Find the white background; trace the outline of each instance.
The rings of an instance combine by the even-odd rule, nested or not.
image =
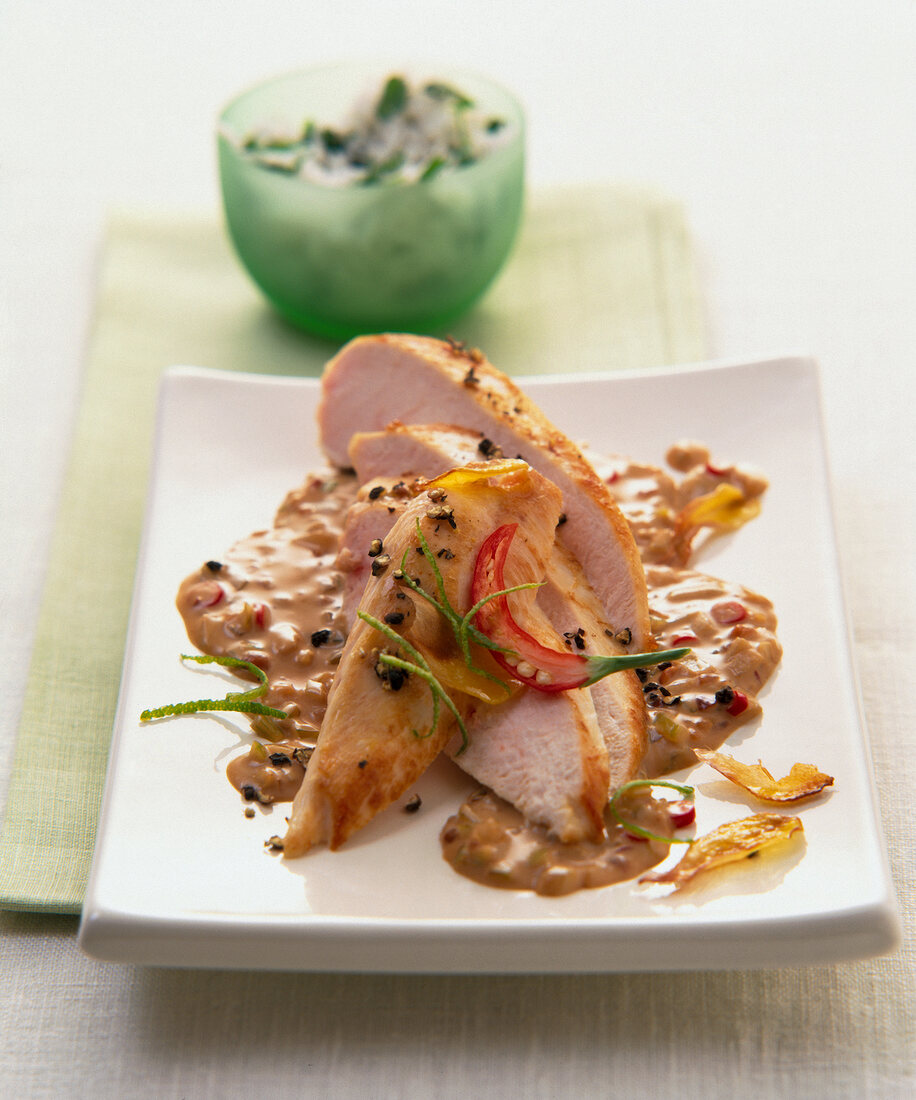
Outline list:
[[[8,771],[46,555],[80,384],[102,218],[113,206],[214,209],[217,199],[211,129],[220,105],[245,85],[278,71],[344,56],[380,56],[473,66],[498,77],[526,101],[530,127],[530,180],[619,179],[655,184],[684,201],[699,255],[715,356],[756,358],[791,348],[821,359],[839,535],[856,655],[872,737],[876,774],[901,901],[912,913],[913,690],[913,372],[916,365],[916,9],[912,3],[724,2],[438,0],[396,4],[367,0],[133,4],[2,1],[0,11],[0,651],[7,697],[0,725],[0,774]],[[758,1095],[904,1096],[913,1074],[912,928],[896,957],[853,966],[760,974],[501,979],[304,978],[146,971],[92,964],[75,951],[72,920],[0,916],[0,1095],[16,1079],[23,1096],[243,1096],[262,1086],[279,1095],[567,1095],[584,1092],[727,1096],[747,1088]]]

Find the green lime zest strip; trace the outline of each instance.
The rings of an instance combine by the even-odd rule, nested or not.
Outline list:
[[[456,706],[430,668],[425,659],[414,647],[395,631],[372,615],[362,611],[357,611],[358,617],[374,628],[394,644],[402,648],[413,658],[412,662],[387,654],[378,654],[380,662],[415,674],[426,682],[430,689],[433,699],[433,715],[429,731],[422,735],[416,730],[412,731],[418,739],[424,739],[434,732],[438,723],[440,708],[440,701],[444,703],[456,719],[463,743],[455,755],[463,753],[468,745],[468,733],[462,717]]]
[[[203,664],[215,663],[228,668],[242,668],[254,675],[259,682],[256,687],[245,692],[230,692],[221,700],[201,699],[144,710],[139,717],[142,722],[164,717],[210,711],[229,711],[264,715],[282,720],[289,717],[285,712],[258,702],[257,698],[266,692],[268,684],[266,673],[251,662],[229,656],[197,655],[181,654],[181,659]]]
[[[664,661],[672,661],[682,658],[691,652],[690,647],[681,647],[673,649],[643,653],[608,656],[590,656],[585,659],[590,674],[581,686],[589,686],[610,674],[629,669],[654,666]]]
[[[661,836],[625,820],[616,809],[616,804],[621,795],[630,790],[642,787],[651,787],[659,786],[673,789],[681,793],[683,797],[692,800],[695,792],[693,787],[659,779],[636,779],[623,784],[616,790],[609,803],[609,809],[618,822],[625,827],[627,831],[635,835],[669,844],[681,843],[686,844],[692,843],[691,839]]]

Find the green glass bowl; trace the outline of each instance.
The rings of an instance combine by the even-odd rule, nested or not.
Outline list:
[[[219,119],[218,152],[224,211],[229,234],[242,264],[272,305],[292,323],[324,336],[345,339],[361,333],[384,331],[434,332],[468,309],[492,283],[511,251],[521,219],[524,193],[524,116],[516,98],[487,79],[468,73],[417,73],[421,78],[443,80],[462,91],[487,113],[507,123],[505,143],[470,164],[445,168],[424,181],[329,187],[259,164],[241,149],[246,135],[266,129],[295,134],[308,118],[331,127],[341,124],[360,95],[377,88],[397,69],[345,64],[302,71],[277,78],[243,93],[225,108]]]

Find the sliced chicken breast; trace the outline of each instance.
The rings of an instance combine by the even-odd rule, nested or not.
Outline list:
[[[636,649],[652,648],[644,572],[633,537],[606,484],[595,473],[578,448],[544,416],[540,409],[478,352],[426,337],[387,334],[357,338],[346,345],[330,362],[324,371],[318,417],[321,443],[330,459],[339,466],[350,465],[349,447],[354,433],[381,430],[394,420],[407,424],[435,424],[443,421],[482,433],[482,437],[509,456],[520,455],[561,489],[565,518],[561,537],[581,565],[616,632],[629,628]]]
[[[612,656],[622,652],[622,646],[606,619],[603,607],[582,572],[578,563],[561,543],[556,542],[551,559],[548,584],[539,592],[539,601],[556,630],[585,652],[599,656]],[[641,684],[635,671],[619,671],[588,687],[609,758],[609,791],[613,791],[622,784],[636,777],[648,747],[648,713]]]
[[[479,431],[446,423],[424,424],[406,424],[396,421],[381,429],[354,432],[347,451],[348,465],[353,468],[360,483],[394,477],[392,471],[399,470],[399,476],[407,480],[418,476],[427,477],[434,475],[417,473],[422,470],[445,470],[473,463],[502,460],[506,455]]]
[[[390,659],[415,661],[418,652],[453,701],[460,718],[488,710],[510,694],[486,675],[486,652],[474,655],[476,672],[463,660],[455,632],[445,617],[416,587],[457,609],[467,609],[478,548],[490,533],[510,515],[525,519],[505,581],[514,584],[545,576],[561,506],[559,490],[524,463],[512,462],[464,469],[433,482],[403,509],[378,554],[358,610],[386,626],[384,631],[360,617],[351,631],[329,697],[328,709],[304,781],[294,801],[284,844],[285,856],[294,857],[323,842],[334,848],[408,789],[451,738],[458,721],[444,705],[436,722],[432,722],[432,697],[426,680],[413,670],[392,680]],[[557,806],[558,825],[569,838],[593,836],[607,796],[608,758],[596,720],[587,718],[555,732],[552,757],[543,760],[543,791],[531,797]],[[536,631],[550,626],[534,617],[527,626]],[[425,555],[418,531],[422,533],[430,557]]]
[[[469,741],[466,750],[458,756],[459,743],[454,739],[447,750],[464,771],[518,809],[529,821],[544,825],[563,842],[598,841],[604,833],[603,811],[608,800],[609,761],[591,693],[588,689],[549,694],[524,689],[503,704],[478,707],[468,720]]]
[[[372,565],[379,551],[373,549],[375,543],[384,540],[415,494],[415,488],[398,478],[376,478],[362,485],[356,501],[348,508],[339,544],[335,564],[343,579],[342,607],[341,613],[348,630],[353,625],[358,607],[371,574]]]
[[[635,777],[647,747],[647,712],[640,683],[633,671],[616,673],[587,689],[563,694],[553,708],[533,697],[523,708],[517,703],[473,719],[484,724],[475,737],[475,749],[458,758],[459,765],[535,821],[546,823],[544,814],[520,803],[517,791],[525,789],[528,773],[537,775],[541,767],[540,752],[532,740],[531,748],[511,745],[521,728],[515,724],[516,714],[524,712],[528,724],[521,736],[539,737],[541,730],[556,730],[560,710],[567,709],[566,721],[574,728],[582,721],[581,707],[589,708],[601,731],[609,757],[610,790]],[[488,443],[481,452],[479,433],[447,425],[407,426],[399,423],[379,432],[356,433],[350,443],[349,458],[363,486],[387,485],[395,478],[435,477],[470,454],[499,456]],[[588,652],[602,656],[620,653],[623,647],[609,623],[603,607],[568,548],[559,540],[552,548],[547,582],[537,599],[555,631],[553,644],[565,634]],[[377,509],[371,514],[357,513],[353,527],[348,523],[343,537],[346,545],[355,543],[369,525],[377,538],[385,538],[386,522],[394,522],[385,509]],[[516,772],[512,785],[504,777],[502,759],[512,759]],[[500,745],[493,755],[484,749],[491,739]],[[577,697],[591,695],[586,704]]]
[[[503,457],[502,452],[483,438],[482,433],[446,423],[406,424],[397,421],[384,425],[384,430],[355,431],[348,443],[346,465],[353,467],[361,484],[375,479],[410,478],[418,476],[431,477],[452,468]]]

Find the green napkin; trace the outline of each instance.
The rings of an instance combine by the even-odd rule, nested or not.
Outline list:
[[[0,908],[66,913],[80,911],[92,853],[118,687],[145,496],[155,402],[161,370],[175,363],[286,375],[317,375],[337,347],[289,327],[265,305],[239,268],[217,220],[190,216],[120,215],[109,226],[81,408],[53,544],[0,842]],[[497,366],[511,374],[638,368],[701,359],[706,355],[702,309],[683,213],[677,204],[641,188],[594,186],[537,191],[530,197],[524,226],[512,259],[486,298],[448,333],[482,349]]]

